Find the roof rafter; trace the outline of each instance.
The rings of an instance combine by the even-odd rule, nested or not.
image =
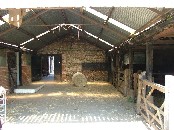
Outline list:
[[[41,15],[47,12],[49,10],[45,10],[43,11],[42,11],[39,13],[35,15],[34,15],[30,18],[23,22],[22,24],[25,24],[36,18]],[[1,36],[17,28],[18,27],[13,26],[12,27],[0,33],[0,37]],[[21,24],[21,26],[22,26],[22,25]]]
[[[109,27],[102,24],[103,23],[98,23],[98,22],[86,16],[81,14],[76,11],[68,9],[69,11],[87,20],[94,24],[95,24],[111,32],[117,36],[118,36],[124,39],[126,39],[128,38],[124,35],[118,32],[116,31],[118,30],[114,30],[110,28]]]

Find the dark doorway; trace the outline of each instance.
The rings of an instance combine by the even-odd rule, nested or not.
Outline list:
[[[54,76],[55,80],[61,81],[62,79],[62,55],[54,55]]]
[[[42,76],[41,65],[41,56],[35,55],[33,55],[31,59],[31,63],[32,73],[32,81],[36,81],[41,80]]]
[[[60,55],[43,55],[37,56],[39,55],[33,55],[32,58],[32,81],[37,81],[42,79],[43,80],[52,80],[61,81],[62,77],[62,56]]]

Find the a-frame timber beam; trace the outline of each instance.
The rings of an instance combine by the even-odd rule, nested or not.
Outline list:
[[[47,12],[49,10],[43,10],[45,11],[41,11],[40,13],[34,15],[30,18],[23,22],[21,23],[24,24],[25,24],[36,18],[41,15]],[[0,37],[1,36],[17,28],[17,27],[14,26],[0,33]],[[21,26],[22,26],[22,25],[21,24]]]
[[[134,34],[135,34],[144,30],[148,27],[149,27],[154,24],[160,20],[168,13],[174,9],[169,9],[164,11],[163,11],[158,15],[156,16],[148,22],[138,29],[136,30]]]
[[[97,25],[107,30],[108,31],[109,31],[117,36],[118,36],[124,39],[126,39],[128,38],[124,35],[118,32],[117,31],[117,30],[112,29],[107,26],[105,26],[105,25],[94,20],[80,13],[79,13],[76,11],[68,9],[68,11],[69,11],[77,15],[78,16],[79,16],[87,20],[92,23]]]

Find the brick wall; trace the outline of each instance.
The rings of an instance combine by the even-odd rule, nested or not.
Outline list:
[[[8,67],[0,67],[0,86],[2,86],[6,88],[7,89],[9,89],[10,85],[9,84],[9,80]]]
[[[85,41],[79,40],[75,37],[74,36],[70,36],[65,38],[64,39],[57,42],[53,43],[38,51],[38,54],[62,54],[62,80],[65,81],[70,81],[72,77],[73,74],[77,72],[81,72],[87,77],[88,81],[107,81],[108,77],[108,72],[103,70],[99,71],[101,70],[94,71],[96,70],[82,70],[82,63],[104,63],[106,62],[106,58],[105,51],[104,51],[97,47]]]

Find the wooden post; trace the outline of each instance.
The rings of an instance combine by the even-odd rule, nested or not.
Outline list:
[[[152,79],[153,67],[153,47],[151,43],[146,43],[146,76],[147,80],[151,81],[152,83]]]
[[[116,82],[116,86],[118,89],[119,83],[119,51],[117,49],[116,54],[116,80],[115,78]]]
[[[131,48],[129,50],[129,86],[127,92],[127,93],[129,96],[134,95],[129,92],[134,92],[129,90],[132,89],[133,89],[132,82],[133,84],[133,52]],[[132,98],[133,98],[133,97],[132,96]]]
[[[136,100],[137,99],[138,87],[138,73],[134,73],[133,76],[134,84],[133,82],[134,94],[134,99]]]
[[[125,69],[124,72],[124,81],[125,85],[124,83],[123,93],[126,98],[129,86],[129,69]]]
[[[174,118],[174,107],[173,103],[174,95],[174,76],[170,75],[166,75],[165,78],[165,99],[164,114],[164,129],[167,130],[172,130],[174,127],[174,123],[172,122]]]
[[[140,75],[138,75],[138,89],[137,102],[137,109],[136,110],[137,114],[140,114],[141,109],[140,111],[141,100],[141,98],[143,91],[142,93],[143,90],[143,86],[144,88],[142,80],[145,79],[145,74],[143,73]]]
[[[17,70],[16,68],[17,80],[16,78],[18,87],[20,84],[20,72],[19,67],[20,69],[19,58],[20,58],[19,55],[20,57],[19,52],[16,52],[16,66]]]

